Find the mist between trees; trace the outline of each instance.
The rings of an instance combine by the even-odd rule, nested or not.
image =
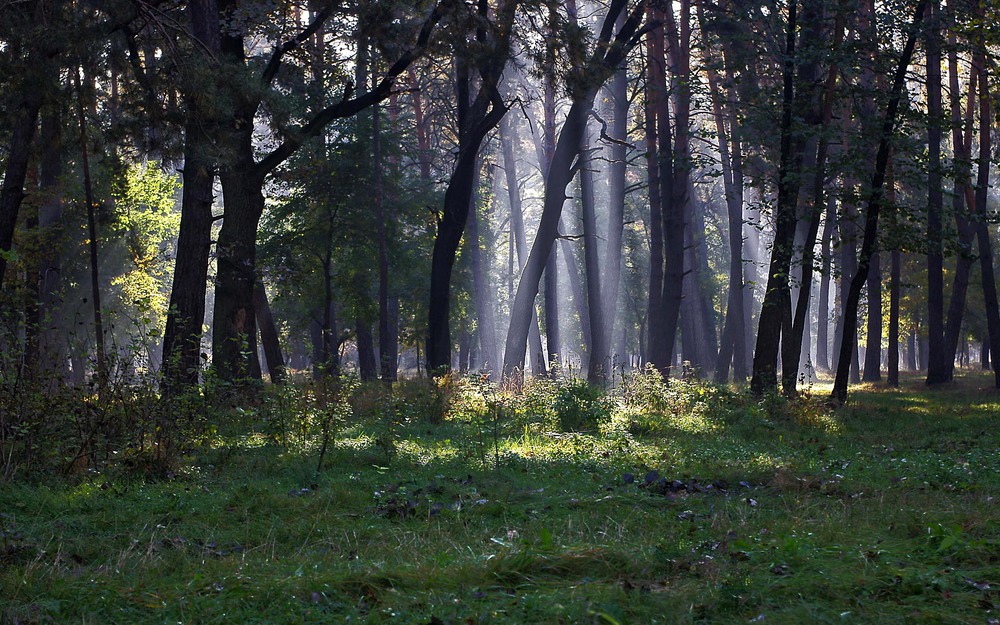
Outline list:
[[[88,387],[98,394],[145,383],[163,397],[179,397],[212,383],[252,389],[262,377],[279,384],[298,372],[319,380],[353,370],[364,381],[468,370],[515,382],[523,376],[581,376],[606,387],[627,370],[652,368],[665,377],[692,376],[749,384],[753,395],[794,394],[817,379],[834,377],[833,403],[845,402],[849,381],[898,383],[900,370],[926,371],[928,385],[951,381],[956,367],[991,367],[1000,351],[1000,323],[994,274],[995,194],[991,189],[998,7],[984,0],[789,2],[458,0],[377,1],[115,0],[104,2],[25,0],[0,7],[0,282],[0,377],[9,398],[30,381],[53,391]],[[254,393],[237,391],[231,401],[252,401]],[[9,437],[18,423],[0,422]]]

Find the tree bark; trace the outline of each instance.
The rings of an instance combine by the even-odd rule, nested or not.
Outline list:
[[[899,387],[899,366],[900,354],[899,335],[900,303],[901,289],[900,285],[901,275],[901,253],[897,246],[891,253],[890,286],[890,303],[888,335],[887,382],[890,387]]]
[[[934,385],[948,381],[948,370],[944,337],[943,252],[942,206],[943,202],[941,166],[941,126],[942,108],[941,85],[941,56],[940,27],[936,3],[930,3],[925,31],[928,119],[928,197],[927,220],[927,285],[929,357],[926,385]]]
[[[500,124],[500,138],[510,209],[511,228],[517,254],[518,272],[522,271],[528,255],[516,161],[513,147],[517,134],[510,117],[506,115]],[[545,375],[545,364],[542,349],[540,332],[536,308],[532,306],[528,340],[529,344],[530,366],[536,376]]]
[[[868,303],[866,333],[866,345],[863,380],[867,382],[881,382],[881,350],[882,328],[882,299],[880,255],[876,250],[872,255],[867,280],[867,295]]]
[[[781,127],[781,152],[778,176],[778,195],[775,213],[775,232],[764,299],[759,320],[756,347],[754,352],[751,391],[758,398],[777,388],[777,361],[784,319],[790,318],[789,272],[793,250],[799,177],[802,156],[801,143],[792,137],[792,122],[795,105],[794,86],[795,52],[797,32],[797,1],[791,1],[786,26],[786,50],[783,74],[783,111]],[[797,353],[794,364],[785,366],[797,367]]]
[[[370,325],[360,317],[355,318],[355,332],[359,366],[359,375],[361,380],[366,381],[375,381],[378,377],[378,367],[375,355],[375,344]]]
[[[613,141],[610,151],[608,190],[609,194],[607,240],[605,250],[606,262],[601,284],[605,342],[609,347],[609,357],[615,362],[625,354],[613,354],[610,347],[623,330],[620,323],[616,324],[619,296],[622,278],[623,238],[626,189],[626,175],[628,151],[628,116],[629,112],[627,66],[622,66],[612,77],[609,93],[612,112],[610,134]],[[617,27],[621,29],[623,22],[620,18]]]
[[[470,254],[470,261],[473,278],[474,297],[477,319],[477,332],[480,343],[480,353],[482,361],[481,369],[489,373],[499,371],[501,366],[497,341],[495,313],[488,270],[490,256],[483,248],[489,249],[490,242],[488,218],[480,229],[479,199],[478,194],[470,210],[467,235]],[[493,170],[493,177],[498,179],[499,173]],[[496,179],[492,188],[497,189]]]
[[[916,42],[916,29],[922,21],[928,0],[920,0],[913,18],[913,27],[904,47],[892,84],[889,101],[880,134],[879,144],[866,212],[864,235],[857,271],[852,278],[844,310],[844,329],[839,351],[837,374],[830,400],[839,406],[846,402],[850,362],[850,354],[857,332],[857,312],[861,291],[867,278],[871,256],[875,248],[879,216],[883,197],[883,188],[890,154],[892,137],[905,83],[906,75]]]
[[[947,320],[945,328],[945,362],[948,380],[953,379],[955,358],[961,331],[971,270],[975,259],[972,249],[975,229],[967,216],[975,213],[975,200],[970,178],[970,159],[971,155],[973,119],[976,106],[976,72],[972,72],[968,79],[969,87],[964,128],[962,117],[955,30],[953,26],[949,29],[948,44],[950,105],[955,174],[952,206],[959,237],[959,247],[949,303]],[[951,0],[948,4],[950,25],[955,23],[955,9]]]
[[[832,196],[827,199],[826,215],[821,244],[821,256],[823,264],[818,302],[817,319],[817,351],[816,358],[817,368],[823,371],[831,371],[829,354],[830,303],[829,299],[832,269],[831,241],[836,228],[836,199]]]
[[[580,183],[581,191],[581,206],[584,240],[584,259],[587,309],[589,320],[590,335],[587,369],[588,383],[603,386],[607,383],[610,368],[608,342],[609,334],[605,326],[599,258],[597,223],[590,141],[585,127],[581,147]]]
[[[459,150],[458,157],[446,191],[442,211],[438,218],[437,229],[432,258],[427,351],[428,370],[432,372],[451,366],[451,341],[449,325],[451,278],[458,247],[464,232],[473,200],[473,184],[480,146],[488,133],[497,126],[507,110],[498,91],[498,85],[508,56],[510,29],[516,3],[509,2],[502,5],[499,30],[503,35],[493,43],[492,53],[479,59],[479,85],[475,98],[471,100],[471,69],[464,58],[457,61],[456,72]],[[486,19],[486,5],[479,3],[479,19]]]
[[[974,219],[978,245],[984,302],[990,343],[991,362],[995,377],[995,387],[1000,389],[1000,358],[995,357],[1000,351],[1000,316],[994,270],[992,244],[989,231],[987,211],[991,149],[991,129],[992,125],[991,96],[989,90],[986,49],[986,42],[978,42],[979,48],[974,52],[973,67],[979,78],[979,151],[978,168],[975,197],[975,210]],[[983,18],[982,5],[977,8],[979,17]]]
[[[261,280],[256,280],[254,287],[254,305],[258,324],[260,328],[260,335],[269,374],[272,383],[280,384],[284,382],[286,377],[286,370],[276,325],[269,303],[264,285]]]
[[[571,92],[572,104],[561,132],[546,177],[544,205],[537,233],[522,274],[511,310],[511,323],[507,338],[504,359],[504,377],[515,375],[519,363],[523,362],[531,312],[545,265],[551,254],[556,239],[567,188],[574,174],[588,114],[600,86],[616,69],[636,42],[633,36],[638,28],[642,15],[639,9],[632,12],[617,35],[612,40],[612,28],[618,16],[625,8],[625,0],[613,0],[601,30],[596,49],[586,66],[577,70],[590,79],[585,86],[577,86]]]

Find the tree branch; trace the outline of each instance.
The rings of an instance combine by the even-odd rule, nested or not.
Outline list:
[[[315,34],[332,14],[339,3],[334,0],[327,3],[325,7],[319,12],[311,23],[295,37],[276,48],[261,75],[261,82],[266,86],[272,82],[280,68],[284,55],[297,48],[310,37]]]

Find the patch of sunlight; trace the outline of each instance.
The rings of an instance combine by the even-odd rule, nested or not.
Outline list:
[[[459,454],[457,446],[452,444],[450,440],[424,442],[411,439],[398,440],[396,448],[399,455],[406,457],[416,464],[423,466],[436,462],[444,461],[457,458]]]
[[[366,434],[358,434],[357,436],[345,438],[338,438],[334,445],[338,448],[358,451],[368,449],[376,445],[376,441],[374,437]]]
[[[679,431],[692,434],[707,434],[720,432],[724,429],[718,422],[714,422],[703,413],[699,412],[688,412],[670,416],[666,420],[670,427]]]
[[[843,424],[836,414],[828,411],[823,411],[818,410],[811,411],[799,416],[797,420],[802,424],[818,429],[832,435],[838,435],[843,433]]]

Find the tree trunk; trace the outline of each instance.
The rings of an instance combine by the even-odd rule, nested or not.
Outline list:
[[[962,118],[955,30],[953,26],[949,29],[948,44],[950,105],[955,174],[952,206],[959,237],[959,247],[949,303],[945,334],[945,362],[948,380],[953,378],[955,356],[961,331],[971,270],[975,259],[972,249],[975,229],[967,216],[975,213],[975,199],[970,180],[970,160],[972,144],[972,132],[976,98],[977,72],[972,72],[968,79],[969,87],[964,128]],[[951,0],[948,4],[950,25],[955,23],[955,9]]]
[[[882,328],[882,298],[880,254],[876,251],[872,256],[867,281],[867,296],[868,302],[866,335],[866,346],[863,381],[870,382],[881,382],[881,350]]]
[[[663,306],[664,261],[663,200],[661,193],[661,176],[670,177],[670,161],[663,159],[658,146],[660,134],[659,127],[665,124],[669,129],[669,117],[659,117],[667,114],[665,78],[665,64],[662,29],[654,29],[647,38],[647,64],[645,125],[647,172],[650,215],[648,223],[650,252],[650,269],[648,289],[647,325],[647,360],[662,372],[666,371],[670,365],[669,351],[666,342],[666,333],[662,328],[664,323]],[[657,19],[656,13],[652,12],[651,19]],[[661,173],[661,164],[666,168]],[[667,142],[671,140],[667,131]]]
[[[932,385],[943,383],[948,379],[944,333],[943,254],[942,205],[943,201],[941,167],[941,120],[942,116],[940,27],[936,3],[930,3],[927,18],[928,24],[925,30],[927,66],[928,146],[927,270],[927,291],[929,355],[926,383]]]
[[[758,399],[777,387],[777,361],[782,331],[783,320],[791,317],[790,306],[789,276],[794,240],[800,165],[802,158],[802,144],[792,139],[792,123],[794,104],[794,84],[797,0],[789,4],[786,32],[786,52],[783,73],[783,113],[781,127],[781,154],[778,175],[778,194],[775,216],[775,232],[764,300],[759,320],[756,347],[754,351],[751,391]],[[797,368],[797,353],[793,363],[784,365]]]
[[[224,202],[224,217],[216,245],[217,266],[212,336],[213,366],[221,379],[230,381],[252,378],[259,369],[257,358],[257,332],[253,293],[256,280],[256,236],[260,218],[264,209],[263,178],[246,172],[251,163],[234,163],[234,168],[220,171]],[[239,141],[247,152],[252,154],[250,133],[242,133]]]
[[[831,371],[831,366],[829,356],[829,341],[830,307],[829,297],[832,271],[831,241],[836,227],[836,200],[832,196],[827,199],[826,216],[821,245],[821,256],[823,264],[818,302],[817,321],[817,351],[816,358],[817,368],[823,371]]]
[[[24,185],[27,175],[32,143],[36,130],[39,113],[42,103],[41,89],[29,87],[23,95],[19,106],[16,110],[4,171],[3,182],[0,188],[0,287],[2,287],[8,257],[5,253],[12,249],[13,237],[22,200],[25,196]]]
[[[614,0],[609,9],[594,52],[586,66],[576,70],[589,79],[585,87],[576,84],[572,93],[572,103],[546,175],[545,196],[542,213],[537,233],[522,274],[511,310],[511,323],[507,338],[504,359],[504,376],[513,376],[519,363],[523,362],[530,318],[545,263],[551,255],[557,235],[567,187],[572,179],[586,125],[587,117],[597,92],[603,82],[612,74],[635,44],[634,34],[638,28],[642,13],[637,9],[630,14],[625,23],[612,41],[611,27],[625,6],[624,0]]]
[[[629,110],[627,69],[624,65],[612,77],[609,93],[612,112],[610,134],[615,143],[611,144],[608,177],[608,224],[605,256],[606,262],[601,284],[605,342],[610,347],[616,337],[621,337],[624,330],[616,322],[620,289],[622,278],[623,238],[628,148],[626,144],[628,137],[628,114]],[[624,357],[624,354],[608,353],[612,361]],[[619,30],[623,23],[620,18],[618,25]]]
[[[901,274],[901,251],[897,248],[892,250],[891,255],[890,286],[890,304],[888,334],[887,384],[891,387],[899,387],[899,363],[900,355],[899,336],[900,302],[901,290],[900,286]]]
[[[848,296],[844,308],[844,329],[839,351],[837,374],[830,400],[839,405],[846,401],[850,363],[850,354],[856,337],[857,325],[857,312],[861,291],[867,278],[871,256],[875,248],[879,216],[883,195],[883,189],[890,153],[892,137],[908,68],[916,42],[916,30],[924,16],[927,0],[920,0],[913,19],[913,27],[905,45],[893,81],[889,101],[880,134],[880,139],[866,213],[864,235],[857,271],[851,280]]]
[[[359,368],[359,375],[361,380],[366,381],[375,381],[378,377],[378,370],[377,361],[375,355],[375,349],[374,338],[369,324],[360,317],[356,317],[355,322],[355,329]]]
[[[61,269],[61,259],[54,245],[63,220],[62,166],[64,154],[62,139],[62,124],[59,111],[56,107],[52,112],[42,114],[41,123],[39,177],[41,199],[39,208],[38,227],[43,247],[38,268],[38,316],[40,324],[38,335],[38,370],[44,378],[55,384],[64,381],[68,375],[66,338],[63,333],[63,311]]]
[[[528,254],[521,202],[520,189],[513,146],[517,135],[510,116],[505,116],[500,125],[500,138],[510,209],[511,228],[517,253],[518,273],[522,270]],[[534,306],[532,306],[528,340],[529,344],[530,366],[536,376],[545,375],[544,363],[537,312]]]
[[[501,45],[502,50],[495,50],[480,69],[480,85],[474,100],[470,100],[471,77],[468,63],[460,58],[456,65],[456,84],[459,142],[459,153],[445,195],[443,208],[438,220],[432,259],[428,329],[427,356],[428,370],[432,372],[451,366],[451,340],[449,324],[451,279],[457,251],[464,232],[473,200],[473,186],[480,147],[487,134],[498,124],[506,112],[497,88],[506,58],[505,46]]]
[[[477,320],[477,333],[480,341],[481,369],[490,372],[499,371],[501,366],[497,341],[495,314],[488,269],[490,254],[482,248],[490,249],[491,241],[488,219],[484,220],[483,229],[480,228],[479,199],[477,193],[470,211],[467,234],[470,253],[470,261],[473,278],[474,297]],[[495,178],[500,174],[495,170],[493,174]],[[492,188],[497,189],[496,180]]]
[[[979,117],[980,121],[978,170],[975,197],[975,210],[974,219],[978,245],[984,302],[990,341],[990,351],[995,379],[995,386],[1000,389],[1000,359],[995,357],[1000,351],[1000,314],[995,279],[992,245],[990,237],[987,212],[991,150],[991,136],[992,118],[985,44],[980,42],[981,47],[974,52],[973,69],[979,73]],[[983,18],[981,6],[979,6],[979,17]]]
[[[586,284],[586,298],[589,321],[589,332],[587,374],[589,383],[603,386],[607,384],[610,367],[608,343],[610,335],[605,326],[599,258],[597,223],[594,190],[594,185],[589,137],[585,128],[581,148],[580,184],[581,190],[581,206],[584,240],[584,261]]]
[[[807,202],[808,225],[804,234],[800,281],[791,334],[782,338],[782,356],[788,367],[783,367],[782,376],[783,391],[788,397],[796,394],[796,383],[804,352],[808,363],[809,345],[808,325],[811,292],[813,281],[815,246],[822,214],[826,206],[826,164],[829,146],[827,130],[831,124],[838,72],[838,65],[831,61],[822,90],[806,99],[815,102],[815,112],[809,115],[819,135],[815,140],[812,180],[813,184],[811,197]],[[822,46],[821,25],[823,15],[810,5],[806,18],[809,29],[806,34],[811,46]],[[845,18],[842,11],[838,11],[834,27],[833,44],[835,49],[839,49],[845,33]],[[810,61],[806,81],[814,80],[819,76],[818,65]],[[810,140],[810,149],[814,146]],[[824,361],[826,350],[824,344]]]
[[[732,361],[734,382],[743,382],[746,378],[746,319],[744,313],[743,255],[743,190],[742,167],[735,163],[742,160],[741,145],[738,128],[732,117],[732,101],[727,102],[730,122],[728,131],[716,72],[709,67],[707,73],[722,170],[728,218],[729,276],[727,304],[725,322],[716,369],[715,381],[722,383],[728,379],[730,363]],[[698,15],[704,31],[705,18],[703,6],[698,4]],[[732,139],[732,152],[730,152],[729,135]]]
[[[254,287],[254,303],[256,320],[260,328],[260,335],[269,374],[272,383],[279,384],[284,382],[286,377],[286,370],[276,325],[269,303],[264,285],[261,280],[256,280]]]

